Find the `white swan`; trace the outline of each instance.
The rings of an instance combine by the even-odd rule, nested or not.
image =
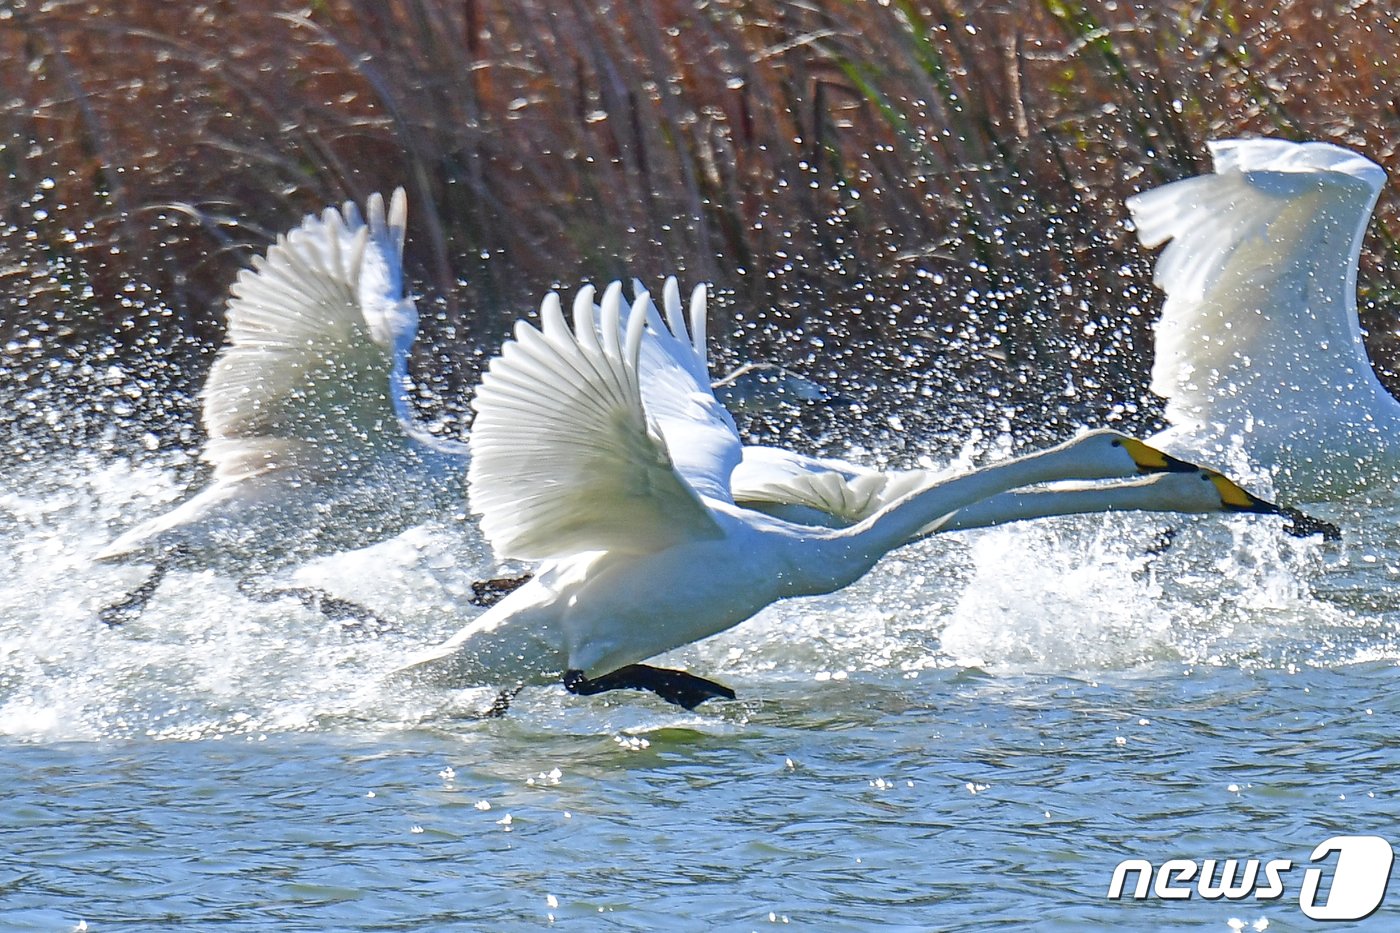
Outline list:
[[[1209,143],[1216,170],[1136,195],[1126,201],[1141,241],[1150,248],[1171,240],[1156,261],[1155,282],[1168,296],[1156,332],[1151,389],[1168,400],[1165,414],[1171,426],[1151,441],[1169,449],[1214,459],[1240,444],[1257,465],[1271,470],[1279,495],[1313,502],[1373,485],[1391,488],[1400,469],[1400,407],[1374,376],[1363,344],[1356,309],[1356,277],[1364,230],[1386,178],[1379,165],[1332,144],[1258,140],[1228,140]]]
[[[735,504],[796,523],[827,527],[846,527],[868,517],[898,499],[952,477],[948,472],[920,469],[882,471],[833,458],[815,457],[772,446],[745,445],[728,482]],[[1321,533],[1330,539],[1340,535],[1336,527],[1258,499],[1215,470],[1172,472],[1120,485],[1065,486],[1001,493],[933,523],[926,533],[965,530],[1051,516],[1116,511],[1142,511],[1188,513],[1249,512],[1284,515],[1292,520],[1286,530],[1297,535]],[[669,396],[688,387],[678,386],[667,374],[682,371],[699,383],[709,379],[703,308],[688,340],[679,338],[666,327],[645,330],[639,358],[639,381],[645,407],[665,407]],[[683,321],[678,281],[672,276],[664,282],[663,299],[667,320]],[[662,317],[641,282],[632,281],[635,298],[658,322]],[[711,384],[717,398],[723,402],[722,380]],[[728,405],[721,405],[716,416],[727,419]],[[696,290],[694,301],[704,301],[704,288]]]
[[[1196,468],[1116,432],[1093,432],[1053,449],[991,466],[905,495],[848,528],[829,529],[793,524],[734,504],[729,479],[743,453],[734,425],[711,391],[703,357],[705,292],[697,288],[690,304],[690,334],[678,301],[666,300],[667,322],[644,293],[624,318],[620,284],[613,284],[596,312],[591,288],[582,289],[575,303],[572,332],[553,293],[542,304],[540,329],[522,320],[486,374],[476,396],[469,487],[471,505],[498,556],[543,562],[538,575],[441,645],[411,660],[404,670],[430,681],[464,687],[562,680],[573,693],[589,694],[622,687],[648,689],[687,708],[733,691],[703,678],[640,664],[646,658],[725,630],[780,598],[831,592],[857,580],[886,553],[960,508],[1015,487],[1065,479],[1100,479]]]
[[[959,531],[1061,515],[1126,511],[1193,513],[1249,512],[1284,515],[1291,520],[1284,530],[1298,537],[1320,533],[1330,540],[1341,536],[1338,527],[1259,499],[1216,471],[1202,469],[1193,473],[1167,473],[1120,485],[1059,486],[1002,493],[937,520],[911,537],[911,541],[933,533]],[[746,444],[728,482],[734,504],[797,524],[831,528],[848,527],[907,495],[951,477],[948,472],[918,469],[882,471],[836,459],[811,456],[776,447]],[[688,340],[678,339],[665,327],[643,332],[638,364],[640,389],[645,407],[664,409],[677,391],[688,392],[690,383],[708,381],[707,353],[703,328]],[[474,583],[474,604],[489,607],[529,579],[529,575]],[[682,318],[679,289],[674,277],[667,279],[662,293],[670,320]],[[649,314],[660,316],[643,284],[633,280],[633,292]],[[711,410],[732,428],[725,404]],[[687,382],[678,386],[672,375],[685,372]],[[711,384],[717,399],[724,380]]]
[[[209,484],[182,504],[121,534],[94,557],[100,562],[148,562],[155,568],[137,589],[99,611],[101,619],[115,625],[139,615],[170,568],[215,569],[236,576],[250,597],[295,595],[336,615],[372,621],[373,613],[310,588],[259,590],[248,586],[254,579],[317,556],[367,546],[429,520],[458,512],[464,502],[469,448],[465,443],[433,436],[415,423],[409,402],[408,360],[417,330],[417,311],[404,289],[402,262],[407,218],[405,191],[396,189],[387,208],[378,193],[368,199],[364,218],[353,202],[307,217],[237,276],[226,311],[227,342],[212,367],[202,392],[203,421],[208,437],[201,457],[215,468]],[[784,370],[775,374],[760,364],[748,364],[721,380],[756,410],[789,401],[826,398],[818,386]]]
[[[407,211],[405,193],[399,188],[387,206],[377,193],[368,200],[364,219],[354,203],[308,216],[298,228],[283,236],[236,279],[227,308],[227,343],[212,366],[202,392],[203,422],[209,437],[201,456],[215,468],[209,485],[183,504],[124,533],[97,555],[97,560],[152,562],[157,569],[135,593],[101,611],[103,620],[116,624],[140,611],[169,567],[215,568],[246,580],[319,554],[366,546],[459,507],[465,494],[466,444],[432,436],[415,424],[408,402],[407,359],[417,328],[416,308],[404,294],[402,260]]]

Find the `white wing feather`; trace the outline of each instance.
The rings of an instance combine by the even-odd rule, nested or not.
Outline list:
[[[731,415],[715,397],[711,384],[706,349],[706,291],[702,284],[691,293],[688,327],[676,280],[668,277],[663,288],[664,318],[646,291],[634,282],[635,308],[645,309],[646,329],[639,357],[640,386],[647,415],[669,447],[675,468],[699,494],[730,502],[730,477],[741,458],[742,443]]]
[[[1238,414],[1262,415],[1271,409],[1285,415],[1299,407],[1295,397],[1322,392],[1324,398],[1352,388],[1380,391],[1363,351],[1355,304],[1355,273],[1364,230],[1386,176],[1378,166],[1355,154],[1330,144],[1255,140],[1212,142],[1216,173],[1184,180],[1131,197],[1127,202],[1142,242],[1150,247],[1171,241],[1159,257],[1154,278],[1167,297],[1156,335],[1151,390],[1168,399],[1167,419],[1177,425],[1205,425]],[[1287,380],[1277,379],[1279,368],[1287,368]]]
[[[868,518],[887,505],[916,491],[948,478],[948,472],[916,469],[881,471],[845,462],[805,456],[779,448],[749,446],[743,448],[743,460],[732,476],[733,497],[737,504],[804,523],[844,527]]]
[[[639,301],[629,314],[624,340],[620,285],[613,285],[604,296],[600,313],[595,313],[591,288],[582,289],[575,303],[573,332],[564,320],[557,295],[551,294],[542,305],[540,329],[522,320],[486,372],[473,404],[477,413],[470,436],[472,459],[468,474],[471,509],[481,516],[481,529],[500,557],[530,560],[558,559],[589,551],[652,552],[686,541],[718,537],[722,534],[708,508],[672,464],[666,440],[648,420],[637,371],[647,313]]]
[[[416,333],[417,319],[413,303],[403,296],[402,253],[406,220],[406,197],[397,189],[386,214],[383,198],[375,194],[367,204],[368,224],[353,203],[307,217],[299,228],[282,237],[235,281],[227,310],[227,345],[216,360],[203,390],[204,422],[209,438],[204,454],[220,479],[234,479],[289,465],[316,470],[335,468],[333,457],[370,446],[405,442],[399,423],[408,418],[403,386],[407,354]]]

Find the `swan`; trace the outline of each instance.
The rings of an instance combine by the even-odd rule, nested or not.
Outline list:
[[[1215,470],[1202,469],[1194,473],[1165,473],[1138,482],[1107,486],[1102,484],[1013,491],[997,495],[959,511],[951,518],[943,517],[910,538],[910,542],[934,533],[961,531],[1060,515],[1129,511],[1192,513],[1247,512],[1282,515],[1290,519],[1284,531],[1299,538],[1320,533],[1327,541],[1340,539],[1339,527],[1258,498]],[[783,448],[746,444],[730,477],[730,492],[735,504],[797,524],[834,528],[850,526],[899,498],[949,477],[946,472],[920,469],[882,471],[834,458],[814,457]],[[645,330],[639,357],[639,383],[645,405],[665,404],[666,393],[676,390],[666,375],[683,370],[700,382],[707,378],[708,364],[703,329],[687,341]],[[530,579],[528,574],[473,583],[473,604],[488,608]],[[681,315],[678,283],[673,276],[665,281],[663,295],[669,318]],[[659,315],[644,284],[634,279],[631,290],[648,314]],[[720,380],[711,384],[721,402]]]
[[[730,491],[735,504],[800,524],[834,527],[847,527],[904,496],[949,477],[946,472],[918,469],[882,471],[834,458],[816,457],[773,446],[745,445],[729,479]],[[1189,473],[1169,472],[1119,486],[1073,486],[1002,493],[962,510],[951,519],[940,518],[927,533],[966,530],[1049,516],[1114,511],[1142,511],[1187,513],[1246,512],[1283,515],[1291,519],[1286,531],[1299,536],[1320,533],[1332,540],[1341,533],[1335,526],[1257,498],[1217,471],[1204,469]],[[667,374],[686,371],[698,383],[709,379],[703,308],[687,340],[664,328],[646,329],[639,355],[639,380],[644,407],[664,407],[677,387]],[[679,285],[674,276],[666,278],[661,292],[667,320],[683,321]],[[633,301],[657,322],[663,318],[643,282],[632,280]],[[734,378],[732,374],[710,385],[724,413],[732,410],[721,389]],[[705,300],[703,286],[693,300]]]
[[[379,193],[369,197],[363,214],[353,201],[307,217],[237,276],[226,309],[227,341],[212,366],[202,391],[202,420],[208,436],[200,457],[214,468],[209,484],[177,507],[127,530],[94,557],[101,563],[150,563],[153,569],[139,587],[99,610],[99,618],[113,626],[138,617],[170,569],[213,569],[236,576],[245,595],[261,599],[292,595],[336,618],[382,624],[371,611],[309,587],[258,589],[256,579],[316,556],[368,546],[429,520],[458,512],[465,501],[469,445],[433,435],[415,422],[409,401],[408,360],[417,334],[417,308],[404,291],[403,257],[408,200],[400,187],[386,203]],[[770,364],[749,363],[719,381],[749,409],[758,410],[797,400],[827,400],[818,385]]]
[[[1256,139],[1210,141],[1215,171],[1140,193],[1126,200],[1139,240],[1149,248],[1167,244],[1156,261],[1154,281],[1167,297],[1156,331],[1151,390],[1166,399],[1167,428],[1149,441],[1187,456],[1215,458],[1241,445],[1256,466],[1270,469],[1279,496],[1313,502],[1373,487],[1390,488],[1400,470],[1400,404],[1379,384],[1366,353],[1357,316],[1356,279],[1364,231],[1386,179],[1382,168],[1360,155],[1329,143]]]
[[[1067,479],[1125,478],[1162,471],[1193,472],[1199,469],[1113,430],[1088,433],[1064,444],[930,485],[898,498],[847,528],[830,529],[796,524],[735,504],[729,481],[744,452],[732,419],[713,396],[704,357],[705,289],[697,287],[689,304],[689,329],[679,301],[667,296],[665,320],[645,293],[623,315],[620,283],[610,285],[596,309],[591,286],[577,293],[571,330],[555,292],[541,306],[539,327],[521,320],[486,372],[474,398],[468,500],[497,556],[541,563],[535,576],[445,642],[410,659],[400,672],[426,682],[460,687],[558,682],[580,696],[621,688],[645,689],[689,709],[712,697],[734,698],[732,689],[695,675],[641,664],[645,659],[728,629],[778,599],[833,592],[857,580],[885,554],[956,510],[1016,487]]]
[[[155,570],[134,592],[100,611],[101,619],[115,625],[139,614],[169,568],[215,569],[236,575],[242,583],[316,555],[366,546],[461,507],[469,449],[463,442],[433,436],[414,421],[408,399],[408,356],[418,328],[415,304],[404,293],[402,260],[407,214],[406,196],[400,187],[386,205],[381,194],[369,197],[363,217],[354,202],[307,217],[238,275],[227,306],[227,342],[213,364],[202,391],[202,420],[208,436],[201,457],[214,468],[210,483],[182,504],[121,534],[95,557],[102,562],[151,562]],[[309,589],[277,591],[309,598],[326,610],[353,608]]]
[[[1222,512],[1276,514],[1289,518],[1285,531],[1296,536],[1319,534],[1332,541],[1341,536],[1337,526],[1259,499],[1216,470],[1200,469],[1193,473],[1169,472],[1131,483],[1020,490],[999,494],[937,521],[914,538],[937,532],[960,531],[1052,516],[1119,511],[1198,513]],[[739,462],[730,475],[730,491],[735,504],[796,523],[829,527],[848,527],[901,497],[949,477],[946,471],[917,469],[881,471],[835,458],[816,457],[773,446],[743,445]],[[667,328],[645,330],[639,357],[639,379],[644,405],[658,408],[675,387],[666,374],[687,371],[700,383],[709,378],[703,309],[689,339],[680,339]],[[683,320],[678,282],[673,276],[666,279],[661,292],[667,320]],[[662,317],[643,282],[632,280],[634,300],[658,321]],[[722,389],[734,376],[710,384],[723,412],[732,410]],[[703,286],[697,290],[698,301],[705,298]],[[521,577],[506,583],[525,582]]]

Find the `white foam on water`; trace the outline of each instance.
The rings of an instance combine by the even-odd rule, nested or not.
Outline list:
[[[1328,548],[1317,538],[1295,540],[1283,534],[1279,520],[1234,516],[1182,517],[1113,515],[1057,519],[1040,524],[1021,524],[979,532],[969,554],[974,570],[942,633],[942,648],[954,663],[997,671],[1071,672],[1126,668],[1163,661],[1229,664],[1283,658],[1313,632],[1346,624],[1346,611],[1315,599],[1310,581],[1323,571]]]
[[[473,524],[453,515],[366,549],[311,561],[275,582],[318,587],[377,612],[396,627],[378,637],[362,638],[293,599],[253,601],[230,579],[213,572],[171,571],[140,618],[113,629],[101,624],[96,611],[142,582],[148,567],[95,565],[91,558],[120,530],[177,502],[186,492],[175,470],[70,456],[0,478],[0,625],[0,735],[43,742],[137,736],[191,739],[327,728],[397,729],[470,716],[490,703],[490,691],[434,691],[406,686],[384,677],[414,651],[446,638],[482,610],[468,604],[471,582],[499,573]],[[997,673],[1124,670],[1159,663],[1280,666],[1400,658],[1400,615],[1390,594],[1400,577],[1400,550],[1392,540],[1393,513],[1361,511],[1362,528],[1340,545],[1286,538],[1275,518],[1097,515],[933,538],[891,554],[867,577],[835,595],[782,602],[730,631],[659,660],[714,678],[839,680],[866,672],[912,678],[931,668],[978,668]],[[573,701],[559,691],[517,704],[550,720]],[[1177,529],[1170,546],[1153,553],[1166,528]]]
[[[938,632],[966,577],[965,545],[946,536],[919,542],[885,558],[874,570],[844,590],[823,596],[788,600],[777,603],[733,629],[701,644],[702,663],[745,672],[778,671],[819,674],[846,671],[896,670],[915,671],[947,664],[938,652]]]
[[[173,473],[124,463],[102,464],[82,458],[47,464],[0,488],[0,553],[9,571],[0,581],[0,734],[38,741],[82,740],[135,735],[187,738],[318,728],[345,718],[391,722],[432,713],[413,706],[423,701],[383,679],[412,648],[444,636],[477,610],[466,604],[470,581],[491,569],[475,530],[461,522],[421,527],[368,549],[322,559],[292,573],[280,583],[321,586],[339,596],[361,602],[395,624],[395,632],[364,639],[290,597],[265,603],[247,598],[234,581],[210,571],[170,571],[140,618],[113,629],[100,622],[97,611],[144,580],[149,567],[96,565],[91,558],[122,528],[178,500],[183,493]]]
[[[1137,663],[1157,654],[1171,620],[1162,610],[1162,587],[1145,552],[1127,552],[1106,547],[1100,532],[1077,536],[1070,528],[1048,530],[1015,526],[978,533],[968,553],[973,569],[967,586],[945,622],[940,647],[955,664],[996,670],[1009,669],[1072,670]]]

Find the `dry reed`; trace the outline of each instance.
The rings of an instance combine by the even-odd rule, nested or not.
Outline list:
[[[21,382],[66,353],[72,380],[100,379],[82,359],[127,360],[150,351],[171,365],[164,386],[132,404],[143,417],[170,403],[182,421],[221,330],[221,298],[236,269],[274,234],[323,204],[405,184],[412,200],[411,267],[426,315],[419,360],[428,405],[455,411],[486,350],[546,287],[635,274],[711,281],[726,295],[731,327],[717,327],[727,355],[777,358],[859,399],[868,411],[863,438],[885,444],[906,432],[1035,425],[1057,434],[1068,422],[1151,419],[1143,388],[1155,308],[1149,261],[1122,225],[1126,194],[1203,168],[1204,139],[1249,133],[1324,139],[1355,147],[1394,170],[1400,131],[1400,35],[1387,3],[1244,4],[1220,0],[986,0],[652,0],[328,0],[129,4],[100,0],[4,0],[0,17],[0,343]],[[1393,324],[1400,282],[1393,230],[1398,199],[1387,191],[1362,268],[1363,315],[1386,378],[1400,353]]]

